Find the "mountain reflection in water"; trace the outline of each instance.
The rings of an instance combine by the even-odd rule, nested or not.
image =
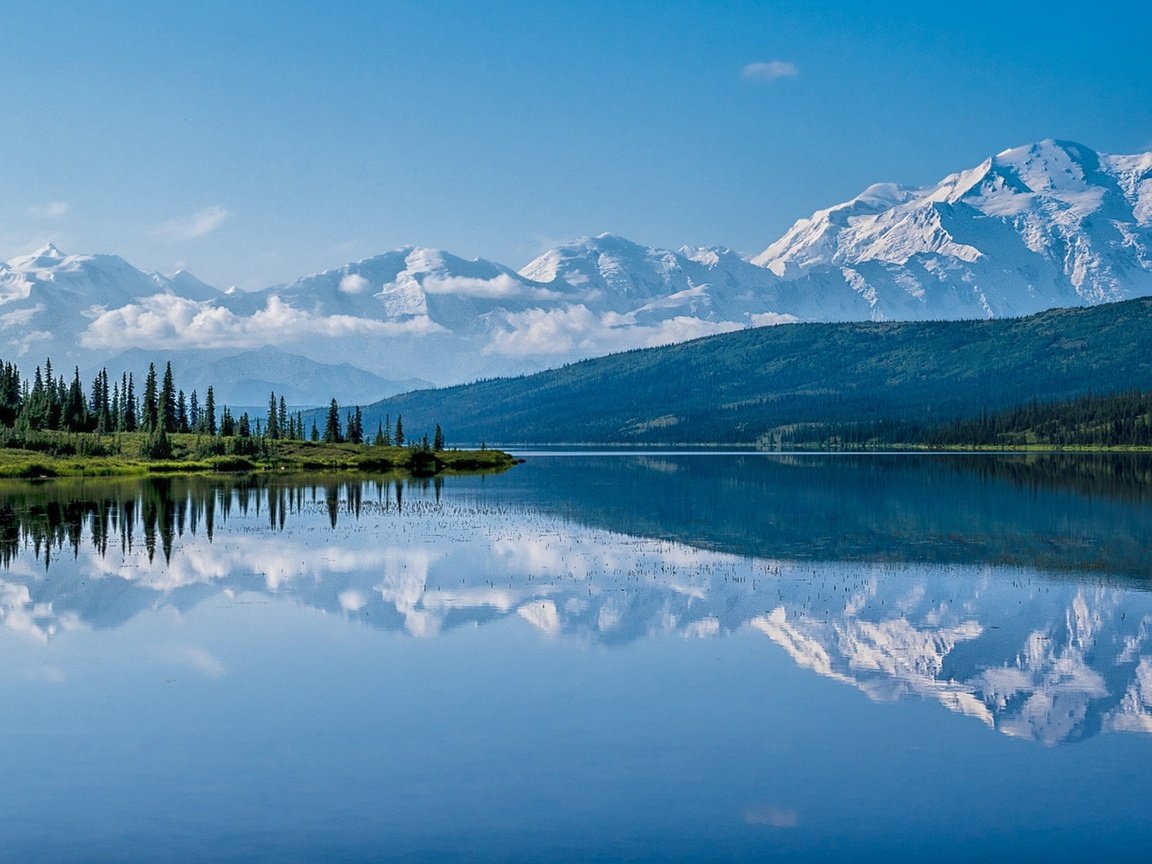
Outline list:
[[[1152,732],[1152,600],[1146,538],[1152,537],[1148,460],[1001,457],[670,456],[538,458],[500,477],[279,479],[186,477],[7,484],[0,506],[0,616],[5,626],[46,642],[75,627],[112,628],[161,603],[184,610],[213,597],[233,600],[252,592],[283,598],[381,629],[427,637],[452,628],[518,616],[546,633],[612,645],[666,633],[705,638],[748,629],[765,634],[803,667],[857,688],[876,701],[922,696],[1008,734],[1054,745],[1110,731]]]

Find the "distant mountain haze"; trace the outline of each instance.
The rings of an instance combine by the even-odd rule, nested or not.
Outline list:
[[[655,249],[607,233],[562,244],[519,269],[412,245],[256,292],[221,291],[182,271],[169,276],[139,270],[115,255],[68,255],[51,245],[0,265],[0,355],[27,370],[50,355],[57,369],[135,368],[146,359],[179,358],[178,378],[212,382],[245,401],[265,387],[297,403],[324,402],[329,394],[344,402],[369,402],[404,388],[527,373],[617,351],[668,344],[771,323],[980,319],[1027,315],[1050,308],[1093,305],[1152,294],[1152,153],[1112,157],[1071,142],[1048,140],[1002,152],[923,189],[880,182],[849,201],[803,218],[753,258],[722,248]]]

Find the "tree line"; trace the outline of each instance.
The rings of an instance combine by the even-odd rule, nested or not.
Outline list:
[[[818,449],[867,449],[892,445],[913,445],[934,448],[957,447],[1018,447],[1022,446],[1107,448],[1152,447],[1152,391],[1131,390],[1117,393],[1093,394],[1070,400],[1051,402],[1032,401],[1001,411],[982,410],[974,416],[941,422],[902,420],[881,420],[835,423],[798,423],[773,427],[759,437],[756,444],[763,449],[813,448]]]
[[[85,389],[76,366],[70,383],[55,372],[49,357],[41,368],[38,364],[31,381],[22,377],[16,364],[0,360],[0,425],[18,433],[45,431],[104,434],[141,432],[150,438],[146,450],[156,457],[170,455],[169,434],[194,434],[212,439],[232,438],[255,442],[248,446],[235,442],[229,449],[235,453],[255,453],[259,448],[256,442],[282,440],[366,444],[361,408],[357,406],[342,419],[337,399],[332,398],[322,432],[313,421],[307,430],[302,411],[289,411],[285,398],[271,391],[265,416],[250,417],[247,411],[235,416],[226,403],[218,409],[213,385],[207,387],[202,400],[194,388],[189,395],[176,385],[170,360],[161,376],[151,362],[140,394],[133,374],[125,371],[119,379],[111,378],[104,367]],[[420,442],[407,442],[402,416],[398,415],[394,427],[389,419],[379,424],[371,444],[387,446],[417,445],[427,450],[444,450],[444,437],[438,423],[431,443],[425,434]]]
[[[960,443],[982,446],[1024,445],[1033,444],[1066,447],[1152,447],[1152,392],[1134,391],[1090,395],[1067,401],[1052,403],[1031,402],[1002,412],[982,412],[977,417],[938,426],[925,435],[925,442],[932,447]]]

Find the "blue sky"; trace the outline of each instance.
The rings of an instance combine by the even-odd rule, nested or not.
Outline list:
[[[716,3],[494,3],[108,3],[6,4],[0,68],[0,258],[11,258],[53,238],[66,252],[109,251],[165,273],[182,266],[214,284],[256,288],[411,243],[520,266],[557,241],[608,231],[659,246],[723,244],[753,255],[810,211],[851,197],[873,182],[928,183],[1009,147],[1046,137],[1067,138],[1113,154],[1152,149],[1152,3],[1108,3],[1071,7],[1048,3],[888,4],[804,2]]]

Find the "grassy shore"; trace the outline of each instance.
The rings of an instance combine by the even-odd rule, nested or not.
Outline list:
[[[507,469],[516,462],[509,454],[498,450],[446,450],[435,452],[415,448],[275,440],[253,454],[217,453],[211,451],[221,449],[219,440],[197,435],[170,434],[171,458],[156,460],[145,455],[148,441],[144,433],[120,433],[107,435],[37,432],[35,436],[0,449],[0,477],[17,478],[132,475],[222,472],[263,472],[294,473],[324,471],[384,471],[401,470],[418,475]],[[231,449],[232,442],[224,441],[224,449]]]

